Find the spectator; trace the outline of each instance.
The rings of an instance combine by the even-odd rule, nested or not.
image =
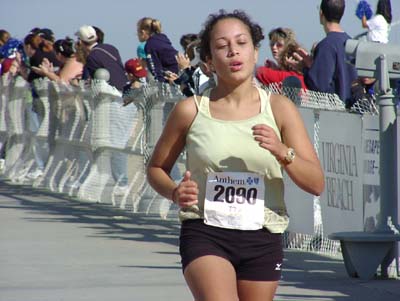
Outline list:
[[[94,80],[96,70],[103,68],[108,70],[110,76],[109,83],[117,89],[122,92],[124,87],[128,81],[122,61],[118,50],[112,45],[104,43],[100,44],[97,41],[96,31],[92,26],[86,25],[82,25],[76,33],[79,39],[78,43],[78,47],[82,47],[82,53],[87,54],[86,61],[84,68],[87,70],[87,75]],[[112,151],[110,159],[111,167],[111,172],[116,185],[112,193],[116,196],[122,196],[128,192],[128,176],[127,172],[128,158],[127,154],[121,151]],[[115,122],[110,125],[111,139],[117,139],[125,144],[129,137],[129,132],[126,136],[126,124],[123,118],[116,118]],[[110,111],[118,116],[124,114],[121,108],[121,102],[117,101],[112,101],[110,105]]]
[[[97,38],[97,43],[101,44],[104,43],[105,34],[104,33],[99,27],[93,26],[91,26],[95,29]]]
[[[274,83],[282,83],[287,77],[292,76],[298,78],[303,89],[306,89],[303,76],[300,68],[295,69],[287,63],[287,60],[291,59],[294,52],[299,48],[299,44],[296,42],[294,33],[291,29],[279,27],[270,31],[268,36],[269,36],[270,47],[271,53],[276,62],[267,59],[264,66],[257,68],[256,73],[256,77],[262,84],[267,85]]]
[[[388,43],[389,37],[390,26],[392,19],[391,4],[390,0],[378,0],[377,7],[375,15],[372,18],[368,20],[366,14],[364,13],[361,19],[362,27],[368,29],[367,38],[368,41],[383,43]]]
[[[31,31],[34,35],[39,37],[41,39],[35,39],[34,42],[39,42],[38,47],[34,54],[30,59],[30,67],[39,67],[42,63],[45,58],[52,64],[55,71],[58,71],[62,64],[56,57],[53,45],[55,40],[54,34],[52,30],[47,28],[39,29],[39,30],[35,28]],[[31,82],[36,79],[46,77],[43,75],[41,75],[31,70],[28,77],[28,81]]]
[[[319,15],[321,24],[326,32],[326,37],[318,43],[315,49],[314,57],[308,54],[306,50],[300,48],[294,55],[296,62],[292,62],[297,66],[301,61],[303,65],[303,73],[306,86],[312,90],[328,93],[336,93],[345,104],[346,108],[350,108],[354,102],[351,91],[352,82],[357,79],[357,73],[355,67],[351,65],[345,51],[345,43],[350,37],[341,27],[340,22],[345,10],[345,0],[322,0],[321,2]]]
[[[109,84],[121,91],[128,81],[119,52],[113,45],[103,43],[99,44],[97,41],[97,37],[95,29],[91,26],[87,25],[83,25],[76,33],[79,39],[79,47],[83,47],[83,52],[87,54],[85,68],[89,74],[83,76],[83,80],[88,76],[93,79],[95,71],[100,68],[103,68],[108,70],[110,74],[110,79]]]
[[[54,44],[54,47],[56,54],[57,59],[63,64],[62,67],[58,73],[54,72],[51,63],[46,59],[44,59],[42,64],[37,67],[31,67],[35,72],[39,74],[47,77],[51,80],[56,81],[60,81],[66,83],[71,83],[72,80],[74,84],[77,84],[76,79],[80,79],[82,75],[83,68],[83,64],[77,61],[75,54],[74,41],[69,38],[57,40]]]
[[[32,42],[35,49],[37,49],[39,48],[41,43],[42,43],[42,39],[39,34],[40,34],[41,29],[36,27],[32,29],[31,29],[27,36],[32,35],[34,38]]]
[[[142,87],[147,84],[147,79],[146,77],[148,73],[146,69],[143,66],[139,57],[134,59],[129,59],[125,64],[125,69],[127,73],[130,83],[125,86],[123,95],[124,107],[130,103],[134,101],[137,106],[139,100],[143,100],[143,92]]]
[[[6,59],[3,63],[11,62],[9,69],[7,67],[3,68],[3,72],[10,71],[11,75],[14,76],[21,75],[26,81],[30,71],[29,60],[35,53],[38,48],[41,38],[36,35],[28,34],[24,39],[21,49],[18,45],[17,49],[13,50],[12,59]],[[6,45],[14,39],[10,38]],[[5,53],[1,52],[2,56]],[[4,55],[7,57],[9,55]]]
[[[150,184],[159,194],[170,199],[180,207],[179,216],[181,221],[180,250],[183,274],[195,300],[264,300],[272,301],[281,276],[283,258],[282,235],[288,224],[284,198],[283,169],[300,188],[317,195],[323,191],[324,177],[320,164],[301,117],[294,104],[284,96],[271,93],[253,86],[253,76],[260,43],[264,36],[259,25],[252,22],[243,11],[229,13],[221,10],[219,14],[210,15],[201,33],[201,55],[216,72],[218,79],[216,87],[205,92],[202,97],[194,96],[179,102],[174,108],[155,147],[147,166],[147,177]],[[187,153],[186,170],[183,179],[177,182],[171,179],[170,173],[173,165],[183,150]],[[255,191],[252,198],[247,191]]]
[[[185,54],[178,53],[176,57],[178,64],[180,70],[178,75],[172,73],[166,78],[173,80],[177,84],[181,86],[182,93],[186,96],[192,96],[195,94],[200,95],[205,89],[209,87],[209,80],[212,74],[208,69],[205,63],[200,60],[200,55],[199,50],[200,40],[198,39],[193,41],[186,45]],[[183,37],[188,36],[184,35]]]
[[[146,42],[145,41],[143,42],[139,42],[139,43],[136,50],[137,54],[137,56],[143,68],[144,68],[148,71],[147,60],[147,55],[145,49]],[[153,82],[155,80],[154,77],[151,72],[145,72],[147,73],[146,79],[147,83]]]
[[[129,60],[125,62],[125,70],[127,74],[129,80],[129,84],[127,84],[124,88],[124,94],[133,92],[131,90],[139,89],[141,87],[146,84],[146,80],[147,72],[145,68],[141,65],[140,59],[136,58],[134,59],[129,59]],[[124,102],[125,105],[129,103]]]
[[[154,76],[156,80],[163,82],[167,81],[164,77],[164,73],[167,71],[178,74],[179,71],[177,62],[175,57],[178,51],[174,48],[166,35],[162,33],[162,30],[160,21],[149,17],[144,17],[137,22],[137,32],[140,43],[146,41],[145,50],[148,60],[147,64],[150,71]]]
[[[292,29],[279,27],[273,29],[268,33],[269,43],[270,48],[272,56],[276,61],[271,60],[267,58],[264,64],[266,67],[276,68],[275,69],[279,68],[280,55],[285,46],[291,43],[291,42],[295,42],[295,34]]]
[[[376,12],[374,16],[372,16],[372,11],[367,1],[360,1],[357,6],[356,16],[360,16],[362,27],[368,29],[367,36],[367,41],[372,42],[383,43],[385,44],[389,42],[389,37],[390,25],[392,21],[392,10],[390,0],[379,0],[377,4]],[[352,87],[356,100],[362,99],[374,102],[376,99],[372,96],[375,94],[374,87],[376,80],[375,78],[365,77],[360,77],[357,81],[353,82]]]
[[[8,38],[4,45],[3,44],[0,48],[0,75],[2,75],[10,71],[14,75],[16,74],[18,62],[16,62],[17,54],[20,55],[23,53],[23,43],[20,41],[14,38]]]
[[[190,33],[189,33],[181,36],[180,41],[180,45],[181,45],[183,50],[186,52],[188,45],[197,40],[198,40],[198,34]]]
[[[1,29],[0,32],[0,47],[4,45],[8,40],[11,36],[9,32],[5,30]]]
[[[138,46],[137,45],[136,53],[137,51],[137,56],[140,60],[145,62],[145,61],[147,57],[147,55],[145,49],[146,42],[140,42]]]
[[[60,65],[56,57],[53,47],[54,36],[51,30],[47,29],[39,29],[35,28],[24,38],[24,49],[25,53],[29,58],[29,65],[30,71],[27,75],[28,81],[32,81],[34,79],[44,77],[35,73],[32,69],[47,60]],[[45,166],[49,155],[49,142],[51,142],[50,135],[48,141],[39,140],[35,140],[33,148],[34,160],[35,163],[32,170],[27,174],[27,178],[31,179],[35,179],[43,175]],[[28,103],[28,115],[30,132],[37,133],[42,123],[45,119],[45,109],[43,104],[36,94],[34,89],[32,89],[32,103]],[[28,67],[21,61],[20,69],[22,74],[24,69]]]

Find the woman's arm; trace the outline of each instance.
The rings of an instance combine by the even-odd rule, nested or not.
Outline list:
[[[169,174],[175,162],[185,146],[187,133],[197,113],[193,97],[188,99],[178,102],[169,117],[161,135],[156,145],[151,158],[148,164],[147,171],[147,178],[151,186],[161,195],[174,201],[178,202],[180,207],[185,207],[193,205],[197,203],[197,196],[198,192],[196,183],[190,180],[190,174],[185,173],[185,178],[178,186],[171,178]]]
[[[303,76],[295,71],[282,70],[272,69],[268,67],[260,66],[262,67],[257,68],[256,73],[256,77],[259,81],[265,85],[268,85],[272,83],[280,83],[290,76],[294,76],[298,78],[300,80],[302,88],[306,90],[306,86],[304,82]]]
[[[367,23],[367,19],[365,15],[364,14],[361,20],[362,26],[363,28],[367,28],[368,29],[369,28]]]
[[[271,95],[271,105],[274,116],[282,137],[282,142],[280,142],[274,131],[265,125],[258,125],[254,127],[254,132],[257,140],[263,148],[268,149],[276,157],[278,161],[282,162],[283,167],[295,184],[304,190],[315,195],[319,195],[323,192],[324,186],[324,175],[320,163],[313,146],[309,138],[301,116],[296,107],[289,99],[281,95]],[[284,163],[289,148],[293,148],[295,152],[295,159],[290,163]]]

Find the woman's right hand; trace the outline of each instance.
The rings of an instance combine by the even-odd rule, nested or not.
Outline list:
[[[178,53],[175,57],[178,64],[179,70],[183,70],[188,68],[192,65],[190,65],[190,60],[188,56],[187,55],[182,53]]]
[[[176,203],[179,207],[184,208],[192,206],[198,203],[198,186],[196,182],[191,180],[191,175],[190,171],[186,171],[183,179],[173,191],[172,195],[172,199],[174,203]]]
[[[298,64],[299,65],[301,64],[304,66],[308,68],[310,68],[313,62],[313,58],[310,55],[305,49],[301,48],[299,48],[293,54],[293,59],[290,65],[295,69],[298,70],[299,68]]]

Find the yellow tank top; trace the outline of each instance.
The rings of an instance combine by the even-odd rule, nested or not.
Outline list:
[[[284,186],[280,164],[270,152],[260,147],[254,139],[252,132],[252,127],[257,124],[265,124],[273,128],[280,139],[280,134],[274,118],[270,104],[270,93],[258,88],[261,102],[261,112],[257,115],[246,120],[230,121],[216,119],[211,116],[209,106],[209,96],[210,90],[206,90],[200,101],[195,97],[198,112],[187,134],[186,143],[187,156],[186,167],[192,174],[192,180],[198,183],[199,193],[198,205],[187,208],[181,209],[179,213],[180,220],[204,218],[204,203],[207,174],[211,172],[253,172],[264,175],[265,191],[264,226],[273,233],[282,233],[287,227],[289,220],[284,201]]]

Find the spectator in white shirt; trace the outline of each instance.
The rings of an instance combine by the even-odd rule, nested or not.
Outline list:
[[[389,37],[390,26],[392,19],[391,4],[390,0],[379,0],[377,4],[377,9],[375,15],[371,19],[367,20],[366,16],[364,15],[361,20],[363,28],[368,28],[367,40],[369,41],[383,43],[388,43]]]

